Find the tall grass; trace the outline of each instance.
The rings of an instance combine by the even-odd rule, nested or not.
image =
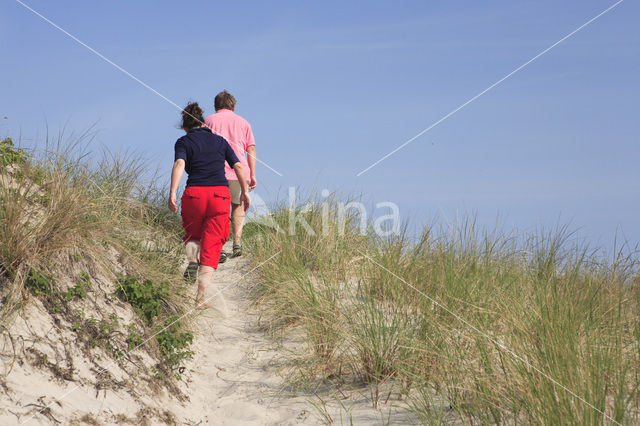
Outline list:
[[[393,385],[423,422],[573,424],[638,423],[640,347],[640,282],[637,257],[619,254],[608,262],[592,250],[573,242],[571,233],[563,227],[536,235],[504,235],[497,231],[481,232],[471,219],[452,229],[426,228],[417,242],[409,239],[405,231],[389,239],[359,234],[354,217],[344,233],[338,232],[334,214],[329,216],[331,232],[322,234],[322,206],[315,205],[303,215],[316,234],[279,232],[261,225],[250,225],[250,255],[261,260],[278,253],[273,261],[262,268],[256,298],[273,328],[299,327],[306,334],[309,345],[303,376],[359,381],[370,386],[374,406],[381,400],[380,384]],[[289,210],[281,206],[271,216],[283,231],[288,229]]]
[[[169,214],[155,186],[146,179],[147,172],[143,160],[133,155],[118,155],[105,151],[96,155],[89,152],[85,134],[70,141],[58,140],[47,144],[44,149],[28,153],[14,146],[9,139],[0,142],[0,161],[3,166],[0,177],[0,289],[2,301],[0,308],[0,325],[29,298],[23,286],[31,270],[38,270],[72,275],[73,265],[79,259],[90,260],[104,275],[113,277],[111,252],[116,255],[128,274],[138,277],[141,281],[166,282],[171,286],[163,302],[164,315],[169,316],[182,310],[185,303],[184,286],[179,269],[182,260],[179,234],[180,224],[176,217]]]

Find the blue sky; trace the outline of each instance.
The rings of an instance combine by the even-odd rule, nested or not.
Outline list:
[[[181,106],[193,98],[212,114],[214,94],[226,88],[238,98],[237,112],[252,122],[259,158],[285,175],[281,177],[259,165],[259,196],[273,201],[291,185],[363,195],[368,202],[394,201],[414,224],[451,220],[466,213],[476,214],[481,224],[528,230],[570,222],[579,235],[596,245],[610,246],[616,231],[634,244],[640,243],[640,149],[637,136],[640,132],[636,102],[640,97],[640,34],[637,30],[640,3],[628,0],[360,177],[357,173],[611,5],[613,1],[367,2],[188,2],[139,1],[81,2],[30,0],[26,3]],[[96,142],[116,150],[133,150],[169,174],[179,115],[176,108],[108,64],[12,0],[0,2],[0,136],[23,137],[25,145],[43,138],[46,128],[82,131],[97,122]]]

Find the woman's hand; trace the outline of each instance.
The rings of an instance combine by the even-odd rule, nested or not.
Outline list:
[[[171,211],[173,212],[177,212],[177,194],[174,192],[173,191],[170,195],[168,202],[168,206]]]
[[[170,196],[168,201],[168,205],[169,209],[173,212],[177,212],[177,192],[178,186],[185,168],[185,160],[179,157],[174,163],[171,176]]]
[[[248,192],[243,191],[241,194],[240,199],[241,204],[245,205],[244,206],[244,210],[245,212],[249,209],[251,202]]]

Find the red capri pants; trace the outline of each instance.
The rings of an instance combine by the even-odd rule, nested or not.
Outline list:
[[[217,268],[222,248],[229,236],[230,198],[230,192],[228,186],[190,186],[185,189],[182,199],[182,206],[181,210],[183,226],[185,230],[184,242],[193,241],[200,241],[201,246],[200,253],[200,265]]]

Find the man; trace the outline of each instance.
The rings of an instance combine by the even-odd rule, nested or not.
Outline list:
[[[212,132],[225,138],[232,147],[242,166],[244,173],[248,178],[249,190],[255,189],[257,183],[255,171],[256,167],[256,154],[254,137],[249,123],[243,118],[235,113],[236,99],[225,90],[216,95],[214,102],[215,113],[204,120],[206,125]],[[231,219],[233,227],[233,250],[232,257],[237,257],[242,255],[241,235],[245,217],[245,211],[241,206],[241,186],[234,170],[226,164],[225,172],[231,194]],[[224,263],[227,255],[223,251],[220,261]]]

